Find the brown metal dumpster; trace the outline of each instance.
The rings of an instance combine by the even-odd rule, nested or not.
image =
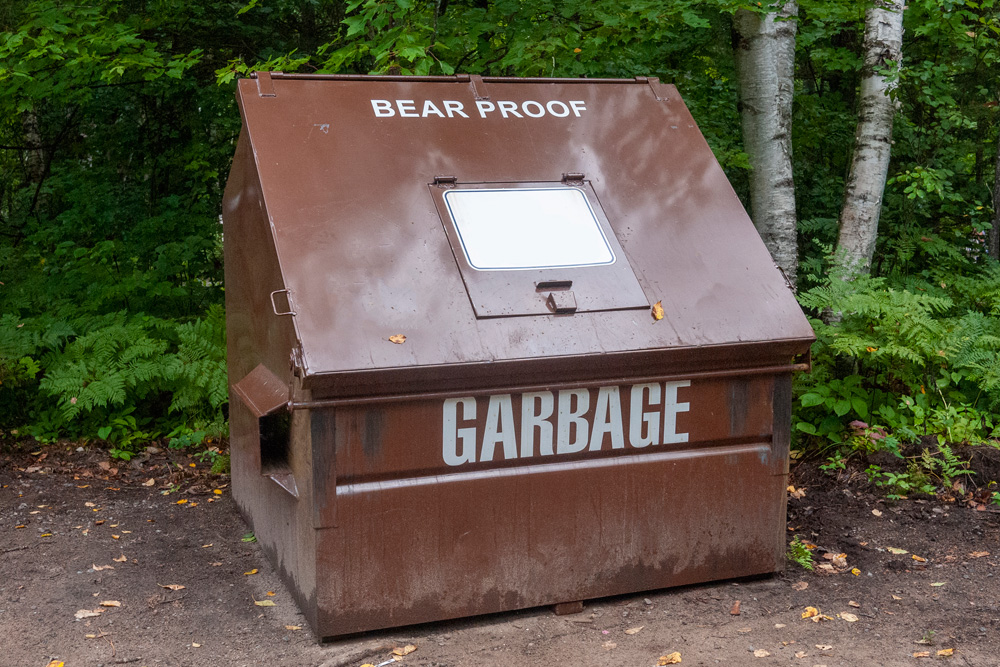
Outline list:
[[[813,333],[675,88],[652,80],[570,80],[432,77],[305,76],[262,73],[238,83],[243,126],[224,202],[233,487],[237,503],[320,637],[382,628],[777,571],[783,564],[792,372],[804,368]]]

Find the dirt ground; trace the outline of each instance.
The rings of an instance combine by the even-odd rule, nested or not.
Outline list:
[[[395,648],[416,646],[401,662],[423,667],[554,665],[653,666],[675,651],[690,665],[919,665],[941,660],[968,666],[1000,665],[1000,513],[960,488],[948,497],[887,501],[871,493],[863,476],[848,469],[834,477],[805,462],[794,467],[793,484],[802,496],[789,498],[789,533],[813,544],[817,567],[812,573],[792,564],[780,575],[587,601],[583,614],[556,616],[546,608],[391,630],[319,645],[235,510],[225,476],[210,475],[205,464],[174,451],[155,451],[132,462],[110,461],[103,450],[14,445],[0,448],[0,667],[45,667],[52,661],[70,667],[118,665],[356,667],[386,663]]]

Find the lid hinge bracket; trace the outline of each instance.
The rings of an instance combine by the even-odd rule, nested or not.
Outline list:
[[[585,177],[585,173],[575,172],[568,172],[562,174],[562,182],[568,184],[582,184]]]
[[[433,184],[440,187],[454,187],[457,182],[457,176],[448,176],[440,175],[434,177]]]
[[[281,72],[258,71],[254,73],[257,83],[259,97],[276,97],[276,93],[273,85],[272,74],[281,74]]]
[[[473,90],[475,99],[476,101],[486,101],[490,100],[490,96],[481,75],[473,74],[469,76]]]

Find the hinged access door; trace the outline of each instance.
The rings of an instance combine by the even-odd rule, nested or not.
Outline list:
[[[588,180],[533,183],[463,183],[441,178],[429,186],[477,317],[481,318],[649,308],[649,304]]]

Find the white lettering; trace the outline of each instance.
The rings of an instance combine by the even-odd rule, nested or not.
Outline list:
[[[569,104],[572,109],[575,116],[580,118],[581,112],[586,110],[585,103],[584,101],[569,101]]]
[[[619,388],[616,385],[612,387],[600,387],[595,408],[594,422],[590,440],[589,451],[598,451],[603,448],[604,435],[610,434],[613,449],[624,449],[623,428]]]
[[[455,117],[452,114],[456,114],[464,118],[470,117],[463,111],[464,106],[461,102],[449,100],[444,100],[443,104],[449,118]]]
[[[445,399],[443,407],[443,435],[442,440],[444,461],[450,466],[456,466],[466,463],[475,463],[476,427],[457,428],[457,405],[462,405],[462,420],[469,420],[474,419],[476,414],[476,399],[471,397]],[[458,454],[458,445],[461,441],[462,451]]]
[[[498,101],[498,105],[503,118],[508,118],[508,112],[515,117],[520,118],[524,118],[517,110],[517,103],[510,101]]]
[[[431,114],[444,118],[445,116],[431,100],[427,100],[424,102],[423,109],[421,115],[422,117],[426,117]]]
[[[688,442],[688,433],[676,433],[676,418],[678,413],[689,411],[689,402],[677,403],[677,388],[690,386],[690,381],[684,380],[664,383],[665,390],[664,395],[664,435],[663,440],[664,444]]]
[[[559,392],[558,401],[557,434],[557,453],[564,454],[580,452],[588,446],[588,424],[584,416],[589,408],[590,394],[588,389],[572,389]],[[575,430],[575,438],[571,441],[571,430]],[[575,397],[576,409],[573,411],[572,404]]]
[[[657,406],[661,398],[661,385],[657,383],[634,385],[631,390],[630,413],[629,440],[631,446],[638,448],[659,444],[660,428],[660,411],[644,412],[645,405],[644,394],[648,391],[650,407]],[[642,434],[644,424],[646,428],[646,436]]]
[[[539,103],[534,101],[525,101],[522,105],[522,110],[526,115],[530,117],[535,118],[541,117],[545,115],[545,110],[543,106]],[[538,109],[534,114],[529,110],[529,104]]]
[[[534,439],[536,428],[539,435],[539,455],[553,455],[553,425],[548,420],[552,417],[554,409],[554,398],[552,392],[544,391],[523,394],[521,410],[521,458],[526,458],[534,456]],[[538,402],[538,411],[534,410]]]
[[[380,100],[372,99],[371,102],[375,116],[378,117],[391,117],[395,115],[395,112],[392,107],[392,103],[388,100]]]
[[[511,394],[490,396],[486,421],[480,457],[481,462],[493,460],[495,445],[502,441],[505,459],[514,459],[518,458]]]
[[[399,111],[400,117],[419,117],[419,115],[416,111],[414,100],[396,100],[396,105]]]
[[[495,110],[495,106],[492,102],[480,100],[476,101],[476,105],[481,117],[486,119],[486,114]]]
[[[565,117],[569,115],[570,111],[566,104],[562,102],[558,101],[550,101],[546,104],[546,108],[550,114],[556,117]],[[558,113],[553,109],[554,105],[561,107],[562,112]]]

